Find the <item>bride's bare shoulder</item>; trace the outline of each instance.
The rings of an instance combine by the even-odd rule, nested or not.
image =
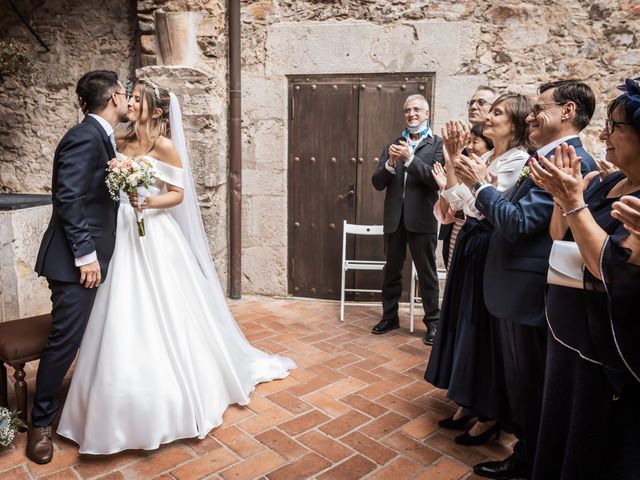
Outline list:
[[[160,136],[155,142],[153,150],[154,152],[154,157],[158,160],[178,168],[182,168],[182,162],[173,142],[168,137]]]

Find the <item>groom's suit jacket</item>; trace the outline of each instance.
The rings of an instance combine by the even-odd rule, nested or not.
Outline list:
[[[52,195],[53,209],[51,218],[42,240],[34,270],[40,275],[56,281],[79,283],[80,275],[79,270],[75,265],[75,259],[95,251],[100,264],[102,279],[106,278],[109,263],[114,249],[117,214],[117,203],[111,199],[105,183],[107,162],[116,155],[108,136],[97,120],[87,115],[83,122],[71,128],[64,136],[55,151],[52,180]]]
[[[537,186],[528,178],[502,195],[494,188],[484,188],[478,193],[475,204],[478,209],[495,228],[490,241],[484,272],[484,300],[491,314],[501,319],[510,320],[520,324],[540,327],[545,325],[544,299],[550,251],[552,242],[549,232],[549,226],[553,210],[553,197]],[[583,148],[579,138],[573,138],[565,142],[575,147],[577,155],[582,157],[581,167],[583,176],[590,171],[597,168],[594,160]]]
[[[403,162],[396,162],[395,175],[388,171],[385,166],[388,159],[388,151],[390,144],[385,146],[380,158],[378,166],[372,177],[372,183],[377,190],[386,189],[384,205],[384,234],[394,233],[399,227],[402,216],[406,230],[410,232],[436,234],[438,228],[437,221],[433,213],[433,207],[438,197],[438,187],[432,174],[433,162],[443,163],[443,140],[438,136],[431,136],[424,139],[414,150],[414,159],[406,170],[407,174],[405,183],[405,168]],[[401,137],[392,143],[397,143],[405,138]]]

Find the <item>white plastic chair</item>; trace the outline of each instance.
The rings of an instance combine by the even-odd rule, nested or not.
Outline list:
[[[383,225],[365,225],[349,224],[344,219],[343,224],[342,253],[341,274],[341,292],[340,315],[340,321],[344,322],[344,311],[345,305],[350,306],[379,306],[380,302],[375,303],[359,302],[345,302],[345,292],[356,292],[381,293],[381,289],[365,289],[353,288],[349,289],[345,288],[345,282],[346,272],[350,270],[360,270],[381,271],[384,267],[386,261],[370,260],[363,260],[347,259],[346,255],[347,235],[383,235]]]
[[[413,333],[414,317],[414,310],[416,303],[421,303],[421,298],[416,296],[418,288],[419,280],[417,271],[412,261],[411,287],[410,288],[410,323],[411,333]],[[442,280],[446,279],[446,270],[438,268],[437,271],[438,280]]]

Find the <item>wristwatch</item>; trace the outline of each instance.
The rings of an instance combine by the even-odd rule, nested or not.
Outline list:
[[[475,196],[479,189],[483,186],[488,184],[488,182],[484,181],[479,181],[475,183],[474,183],[471,188],[471,193]]]

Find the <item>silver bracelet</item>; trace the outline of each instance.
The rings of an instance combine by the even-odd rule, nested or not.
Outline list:
[[[587,205],[586,203],[582,205],[573,209],[566,211],[562,213],[562,216],[565,217],[575,214],[584,209],[588,208],[588,203]]]

